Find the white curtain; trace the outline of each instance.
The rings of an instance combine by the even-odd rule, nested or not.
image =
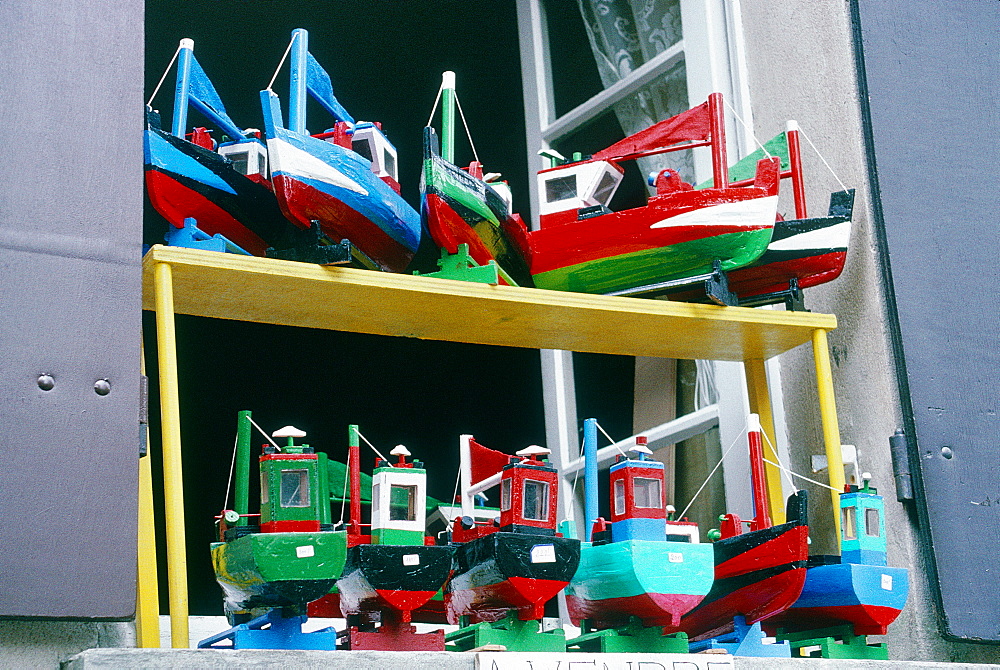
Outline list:
[[[609,87],[681,39],[682,33],[679,0],[578,0],[594,56],[604,87]],[[614,112],[626,137],[657,122],[689,109],[684,62],[682,61],[657,80],[614,106]],[[639,167],[644,174],[667,167],[675,168],[687,181],[694,181],[694,172],[690,152],[677,152],[639,160]]]

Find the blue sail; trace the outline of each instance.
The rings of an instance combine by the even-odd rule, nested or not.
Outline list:
[[[334,95],[331,80],[328,74],[311,53],[307,53],[307,90],[336,120],[355,125],[355,119],[343,108]]]
[[[195,101],[208,108],[219,119],[236,129],[236,125],[230,118],[214,86],[192,53],[191,60],[191,68],[189,77],[189,96]]]

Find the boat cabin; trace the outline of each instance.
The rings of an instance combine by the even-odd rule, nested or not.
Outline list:
[[[556,470],[539,458],[550,453],[550,450],[537,446],[531,446],[516,452],[516,457],[502,469],[500,485],[500,511],[499,530],[503,532],[524,532],[547,535],[555,535],[558,480]]]
[[[600,160],[589,160],[559,166],[538,172],[538,186],[542,199],[540,207],[540,223],[542,227],[566,223],[611,212],[608,206],[624,175],[624,170],[613,162]]]
[[[268,180],[268,161],[266,145],[258,139],[253,138],[223,143],[219,145],[217,152],[231,161],[233,170],[256,181]],[[255,132],[251,129],[247,132]]]
[[[398,445],[389,454],[398,458],[395,464],[378,459],[372,477],[371,540],[371,544],[412,545],[421,545],[425,544],[426,510],[426,471],[419,461],[406,462],[410,452],[402,445]]]
[[[318,454],[308,445],[294,445],[294,439],[306,436],[304,432],[291,426],[287,426],[271,434],[276,438],[287,438],[287,445],[281,448],[267,444],[259,461],[261,484],[260,530],[264,532],[316,532],[330,527],[330,507],[325,454]]]
[[[652,459],[644,437],[639,435],[631,452],[635,454],[635,459],[620,455],[610,469],[611,515],[611,542],[617,542],[634,539],[662,541],[666,538],[666,512],[664,494],[664,464]]]
[[[884,521],[884,505],[882,496],[877,494],[877,490],[869,485],[871,475],[867,472],[862,474],[863,486],[848,485],[846,491],[840,495],[842,548],[841,562],[882,566],[887,565],[886,556],[886,543]]]
[[[371,169],[380,178],[399,192],[397,160],[397,153],[396,149],[383,133],[378,125],[368,122],[360,122],[355,125],[350,147],[358,154],[372,163]]]

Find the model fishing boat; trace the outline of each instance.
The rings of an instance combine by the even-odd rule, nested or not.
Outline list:
[[[790,607],[799,598],[805,578],[808,553],[807,492],[801,489],[789,497],[786,508],[786,524],[772,525],[767,505],[760,423],[757,415],[751,413],[748,431],[752,487],[755,516],[749,523],[749,531],[743,531],[743,521],[735,514],[724,515],[719,538],[713,544],[715,571],[713,585],[705,599],[681,620],[679,628],[695,640],[716,637],[730,632],[737,627],[737,617],[748,626],[775,615]]]
[[[740,297],[740,304],[753,306],[782,300],[787,294],[831,281],[839,277],[845,265],[851,230],[855,190],[851,189],[832,192],[827,216],[808,218],[803,177],[798,124],[789,121],[787,130],[765,143],[764,147],[730,167],[729,177],[734,187],[751,183],[752,171],[757,161],[768,155],[778,157],[782,167],[781,177],[791,179],[796,218],[786,220],[779,216],[768,248],[757,260],[745,267],[735,270],[728,275],[729,288]]]
[[[862,487],[850,485],[840,497],[841,523],[841,556],[811,555],[802,594],[790,608],[765,622],[768,631],[798,632],[849,624],[854,635],[885,635],[888,627],[900,614],[908,596],[908,572],[906,568],[888,567],[886,559],[886,540],[883,498],[869,484],[870,476],[865,473]]]
[[[223,511],[219,519],[219,541],[212,544],[211,553],[217,580],[225,594],[224,608],[231,624],[243,623],[271,609],[280,608],[288,615],[304,614],[307,603],[327,593],[341,574],[347,549],[346,532],[333,530],[326,473],[326,455],[306,445],[294,445],[294,439],[306,435],[290,426],[273,433],[275,438],[287,438],[286,446],[267,445],[260,457],[261,504],[259,515],[248,514],[250,419],[250,412],[240,412],[239,419],[235,474],[235,509]]]
[[[777,205],[778,167],[774,159],[759,162],[754,185],[745,189],[729,188],[725,174],[726,160],[722,95],[714,92],[706,103],[654,125],[583,160],[558,164],[537,174],[541,199],[539,230],[526,232],[528,243],[525,251],[536,287],[577,292],[627,294],[639,288],[710,273],[715,269],[726,272],[752,263],[763,253],[771,239]],[[657,189],[644,206],[613,213],[608,206],[625,172],[620,163],[633,159],[702,146],[711,146],[714,188],[699,190],[682,181],[674,170],[661,170],[650,182]]]
[[[337,582],[341,611],[348,619],[348,629],[344,634],[347,649],[402,650],[444,650],[444,631],[418,634],[411,624],[413,612],[422,607],[443,587],[451,574],[453,550],[452,546],[436,546],[425,537],[426,517],[426,472],[419,461],[407,462],[408,450],[401,445],[389,452],[399,460],[391,464],[379,458],[372,476],[372,505],[370,534],[362,534],[360,520],[360,453],[357,426],[351,425],[350,430],[351,519],[348,529],[348,552],[343,574]]]
[[[470,512],[455,520],[450,538],[455,547],[454,573],[445,590],[445,600],[449,622],[461,624],[465,627],[446,636],[459,649],[475,648],[485,644],[504,644],[508,649],[545,651],[565,650],[565,635],[560,631],[541,632],[539,624],[547,602],[556,596],[572,579],[580,560],[580,540],[561,536],[556,531],[558,477],[555,469],[540,459],[550,451],[538,446],[527,447],[512,457],[478,444],[469,436],[462,436],[462,454],[463,508],[469,507]],[[493,523],[477,523],[471,515],[472,472],[491,475],[476,480],[500,484],[500,517]],[[493,469],[505,462],[498,473]]]
[[[396,150],[376,123],[355,122],[335,98],[329,76],[308,50],[306,30],[293,30],[291,45],[291,88],[289,104],[289,127],[285,127],[277,96],[268,87],[261,94],[272,180],[279,205],[286,216],[303,229],[309,229],[316,221],[324,234],[336,241],[350,240],[356,261],[370,268],[398,272],[405,270],[418,248],[421,237],[420,216],[401,196],[397,176]],[[306,105],[309,95],[334,117],[336,125],[326,132],[311,136],[306,129]]]
[[[285,237],[294,229],[281,212],[268,181],[267,149],[255,129],[241,130],[229,117],[213,85],[193,54],[194,42],[189,39],[182,39],[177,52],[177,82],[170,133],[160,128],[160,115],[147,106],[144,140],[144,165],[147,190],[152,207],[177,231],[182,231],[188,218],[206,237],[220,235],[246,252],[263,257],[268,247],[285,248]],[[189,106],[193,107],[229,137],[220,142],[213,139],[208,128],[196,127],[189,133],[187,127]]]
[[[420,185],[421,193],[421,215],[424,226],[437,246],[452,255],[458,254],[460,245],[465,244],[474,262],[482,267],[495,260],[502,272],[504,282],[527,286],[532,282],[521,248],[526,244],[524,224],[517,214],[512,213],[512,197],[508,185],[495,174],[483,176],[483,164],[476,159],[463,169],[454,164],[455,75],[450,71],[444,73],[440,96],[442,107],[442,131],[440,142],[433,128],[425,127],[423,138],[423,167]]]
[[[633,458],[620,455],[610,470],[611,522],[597,517],[597,475],[596,420],[590,418],[584,423],[585,493],[585,519],[598,519],[588,531],[588,542],[582,545],[579,568],[565,591],[570,618],[587,631],[620,628],[638,620],[643,628],[656,628],[653,636],[641,643],[644,651],[652,651],[664,631],[676,631],[682,616],[693,608],[705,597],[713,583],[713,550],[711,545],[699,543],[697,524],[668,520],[664,495],[664,465],[651,458],[643,436],[637,438]],[[663,651],[688,651],[685,637],[679,649],[659,649]],[[619,646],[611,649],[602,646],[599,651],[627,651]]]

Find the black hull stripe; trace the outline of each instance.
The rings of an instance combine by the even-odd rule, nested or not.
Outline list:
[[[746,552],[778,538],[783,535],[807,524],[796,522],[790,522],[784,524],[746,533],[714,542],[715,565],[717,566],[730,560]]]
[[[792,570],[805,569],[808,561],[802,560],[762,569],[726,578],[716,579],[709,593],[705,598],[692,612],[696,612],[704,607],[711,606],[714,602],[727,596],[739,590],[755,584],[763,582],[771,578]]]

